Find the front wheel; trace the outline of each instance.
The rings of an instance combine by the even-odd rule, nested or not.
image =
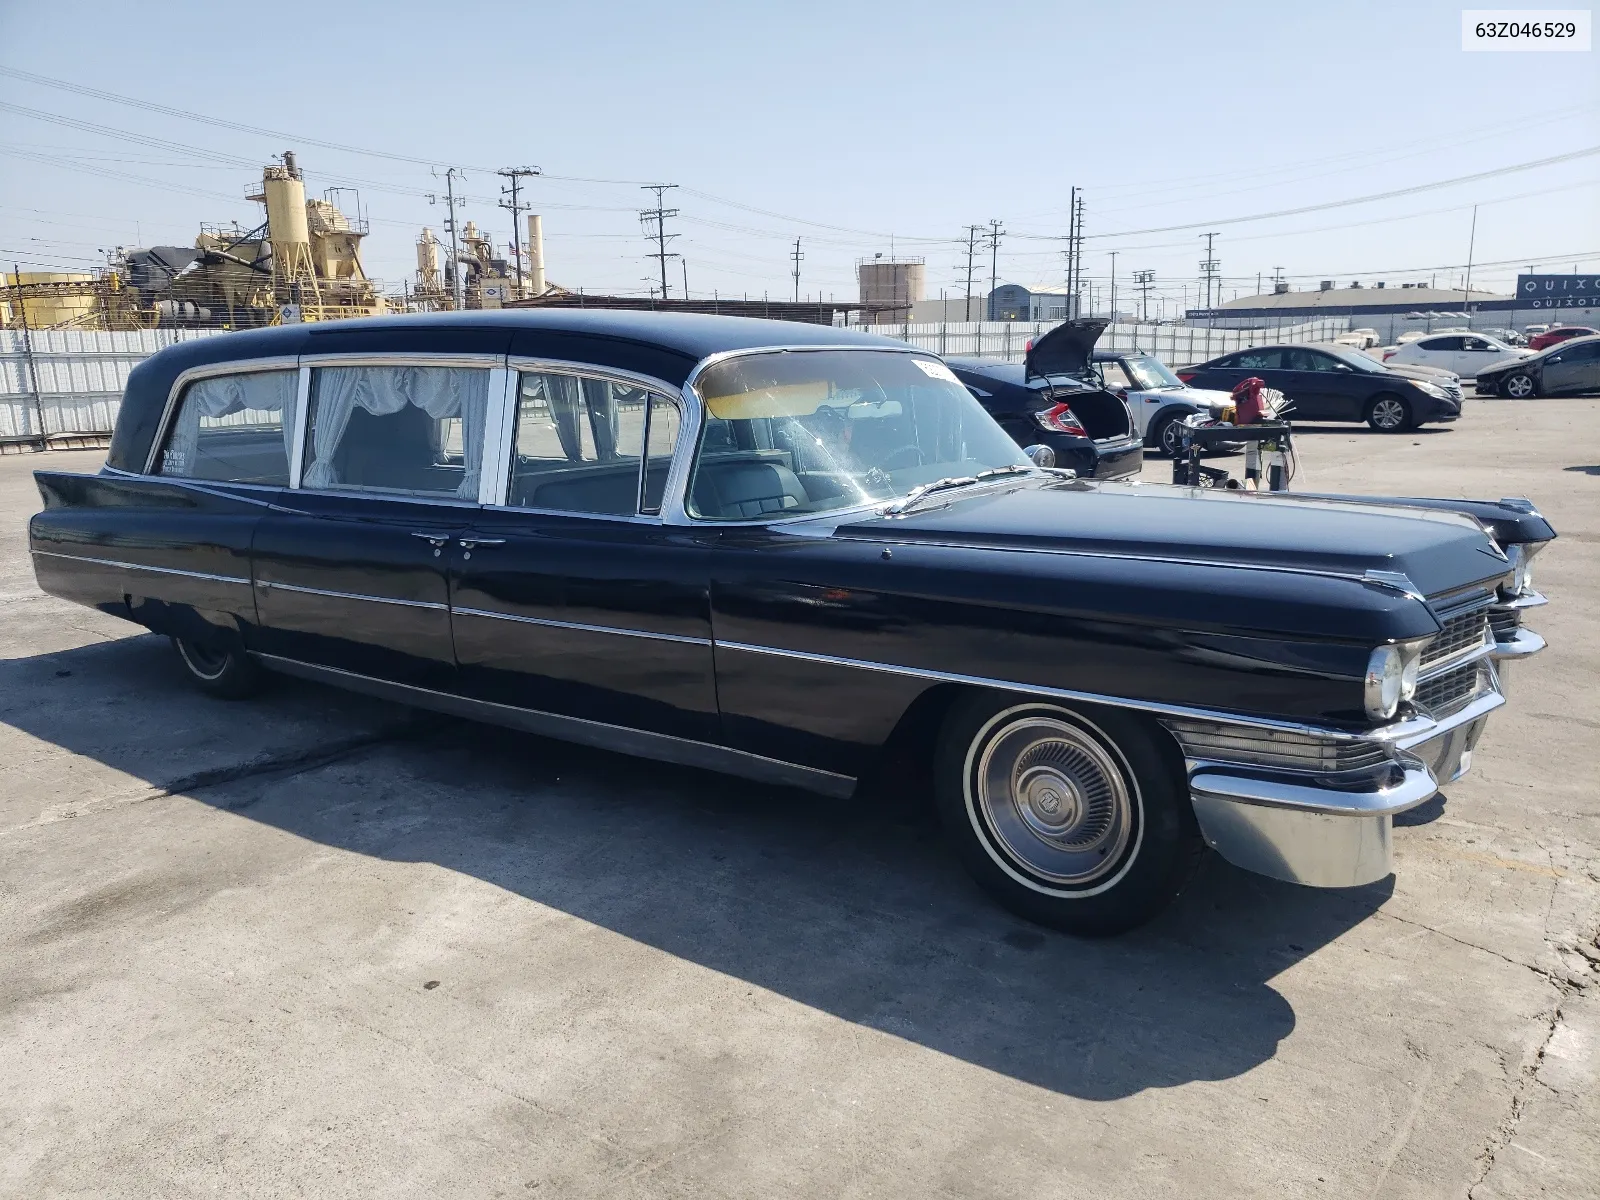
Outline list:
[[[1170,738],[1138,716],[1112,711],[1085,714],[1056,704],[984,693],[958,703],[946,719],[936,761],[935,796],[945,830],[970,874],[1003,905],[1024,918],[1072,933],[1094,936],[1117,934],[1140,925],[1162,910],[1190,878],[1204,848],[1187,792],[1182,759]]]
[[[1182,418],[1177,416],[1168,416],[1162,420],[1150,439],[1150,443],[1170,458],[1175,458],[1181,455],[1183,448],[1183,433]]]
[[[1504,394],[1509,398],[1524,399],[1533,397],[1537,391],[1537,386],[1532,376],[1525,372],[1515,372],[1505,379],[1503,385]]]
[[[1379,432],[1390,433],[1404,431],[1412,426],[1413,419],[1410,407],[1404,398],[1387,393],[1376,397],[1367,405],[1366,420],[1370,427]]]
[[[202,690],[211,695],[226,699],[242,699],[255,695],[263,686],[265,674],[258,662],[247,654],[237,640],[220,634],[201,638],[172,636],[172,643],[190,679]]]

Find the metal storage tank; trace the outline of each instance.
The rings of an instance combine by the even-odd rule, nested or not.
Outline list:
[[[909,319],[912,304],[924,298],[925,276],[925,259],[905,259],[876,257],[857,261],[857,268],[860,299],[863,305],[888,307],[870,312],[867,319],[874,324],[902,322]]]
[[[78,284],[78,288],[64,289],[61,295],[40,294],[30,295],[9,305],[8,322],[15,323],[24,316],[29,327],[35,329],[49,328],[87,317],[95,311],[97,304],[93,289],[95,275],[87,272],[22,272],[5,272],[2,282],[14,285],[45,285]],[[14,310],[20,306],[21,314]]]

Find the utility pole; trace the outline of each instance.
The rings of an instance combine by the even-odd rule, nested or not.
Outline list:
[[[790,255],[793,262],[794,300],[798,304],[799,298],[800,264],[805,257],[801,249],[801,238],[797,237],[794,244],[794,248]]]
[[[988,232],[986,236],[987,247],[991,250],[991,284],[989,300],[990,319],[993,319],[994,292],[997,285],[997,254],[1000,241],[1006,232],[1001,226],[1001,222],[993,219],[988,223]]]
[[[1477,210],[1478,206],[1474,204],[1472,217],[1471,232],[1469,236],[1469,250],[1466,277],[1464,289],[1464,307],[1467,327],[1471,329],[1472,315],[1470,296],[1470,285],[1475,245],[1475,231]]]
[[[1110,296],[1110,320],[1114,323],[1116,319],[1116,259],[1119,252],[1110,251],[1111,263]]]
[[[453,191],[454,178],[463,177],[458,169],[451,167],[446,171],[447,191],[447,216],[444,222],[445,227],[450,236],[451,247],[449,269],[454,310],[460,311],[464,306],[459,268],[456,210],[458,202]],[[430,204],[437,203],[437,195],[428,193],[427,198]]]
[[[973,321],[972,308],[975,252],[982,227],[978,225],[968,225],[967,230],[966,261],[966,299],[965,320],[969,322]]]
[[[1149,290],[1156,273],[1152,270],[1140,270],[1134,272],[1134,278],[1137,285],[1142,294],[1142,319],[1148,323],[1148,308]]]
[[[653,257],[658,258],[661,293],[663,300],[669,296],[665,261],[670,257],[680,257],[675,254],[670,254],[666,249],[667,242],[676,238],[676,234],[668,235],[665,231],[665,219],[678,215],[678,209],[665,209],[663,205],[665,191],[676,188],[675,184],[662,185],[644,185],[642,189],[656,192],[656,204],[654,208],[641,211],[640,216],[647,237],[653,238],[658,247]],[[652,221],[654,225],[653,232],[651,226]]]
[[[1072,302],[1075,316],[1081,316],[1081,296],[1085,283],[1082,266],[1082,249],[1084,237],[1084,208],[1085,200],[1079,189],[1073,188],[1074,204],[1073,219],[1069,236],[1069,252],[1072,264],[1071,281]],[[1091,296],[1091,309],[1094,307]]]
[[[1217,277],[1219,264],[1213,255],[1212,249],[1214,237],[1219,235],[1213,232],[1201,235],[1207,240],[1206,258],[1200,263],[1205,281],[1206,308],[1211,308],[1213,297],[1213,281]]]
[[[680,264],[682,269],[683,297],[686,301],[689,297],[689,293],[687,283],[687,262],[686,258],[680,258]]]
[[[520,233],[522,222],[520,214],[530,206],[520,204],[520,180],[541,174],[538,167],[521,167],[499,170],[496,174],[509,180],[509,187],[502,186],[500,190],[502,198],[498,203],[500,208],[511,211],[513,226],[513,245],[516,268],[514,292],[517,298],[523,298],[523,273],[524,265]]]
[[[1067,291],[1069,299],[1068,314],[1069,318],[1074,318],[1079,315],[1072,306],[1076,296],[1075,277],[1075,258],[1077,207],[1077,189],[1074,185],[1070,190],[1069,209],[1069,225],[1066,254],[1067,262]]]

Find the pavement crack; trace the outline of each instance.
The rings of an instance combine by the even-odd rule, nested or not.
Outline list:
[[[1539,1086],[1555,1092],[1538,1077],[1548,1050],[1563,1020],[1562,1000],[1558,999],[1547,1019],[1544,1035],[1532,1062],[1523,1066],[1511,1100],[1510,1111],[1494,1132],[1477,1159],[1479,1169],[1467,1190],[1467,1196],[1470,1200],[1492,1172],[1499,1153],[1512,1144],[1527,1108],[1530,1091]]]

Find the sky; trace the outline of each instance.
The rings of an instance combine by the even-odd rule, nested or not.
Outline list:
[[[1114,266],[1123,310],[1137,269],[1155,272],[1150,315],[1195,303],[1206,231],[1214,231],[1223,297],[1251,294],[1279,268],[1298,289],[1322,279],[1460,284],[1471,252],[1474,286],[1508,291],[1518,270],[1600,270],[1600,151],[1526,170],[1504,169],[1600,147],[1600,65],[1595,54],[1467,54],[1460,49],[1461,6],[1424,1],[1328,4],[898,3],[481,3],[277,3],[253,10],[169,0],[154,4],[0,0],[0,67],[66,83],[67,89],[0,73],[0,265],[86,270],[116,246],[192,243],[201,223],[258,225],[262,209],[244,198],[270,156],[295,149],[310,191],[355,185],[372,230],[363,252],[368,272],[395,288],[413,276],[420,227],[441,228],[446,167],[464,171],[462,216],[509,244],[511,215],[498,206],[501,167],[538,166],[525,194],[544,221],[548,278],[573,290],[645,293],[657,269],[638,216],[653,196],[641,184],[672,183],[670,294],[754,296],[793,294],[791,251],[800,238],[801,295],[855,298],[854,262],[879,253],[926,258],[928,298],[965,295],[967,226],[1002,223],[994,270],[1001,282],[1060,283],[1071,187],[1084,194],[1084,273],[1105,306]],[[974,261],[975,290],[987,291],[992,256],[984,249]]]

